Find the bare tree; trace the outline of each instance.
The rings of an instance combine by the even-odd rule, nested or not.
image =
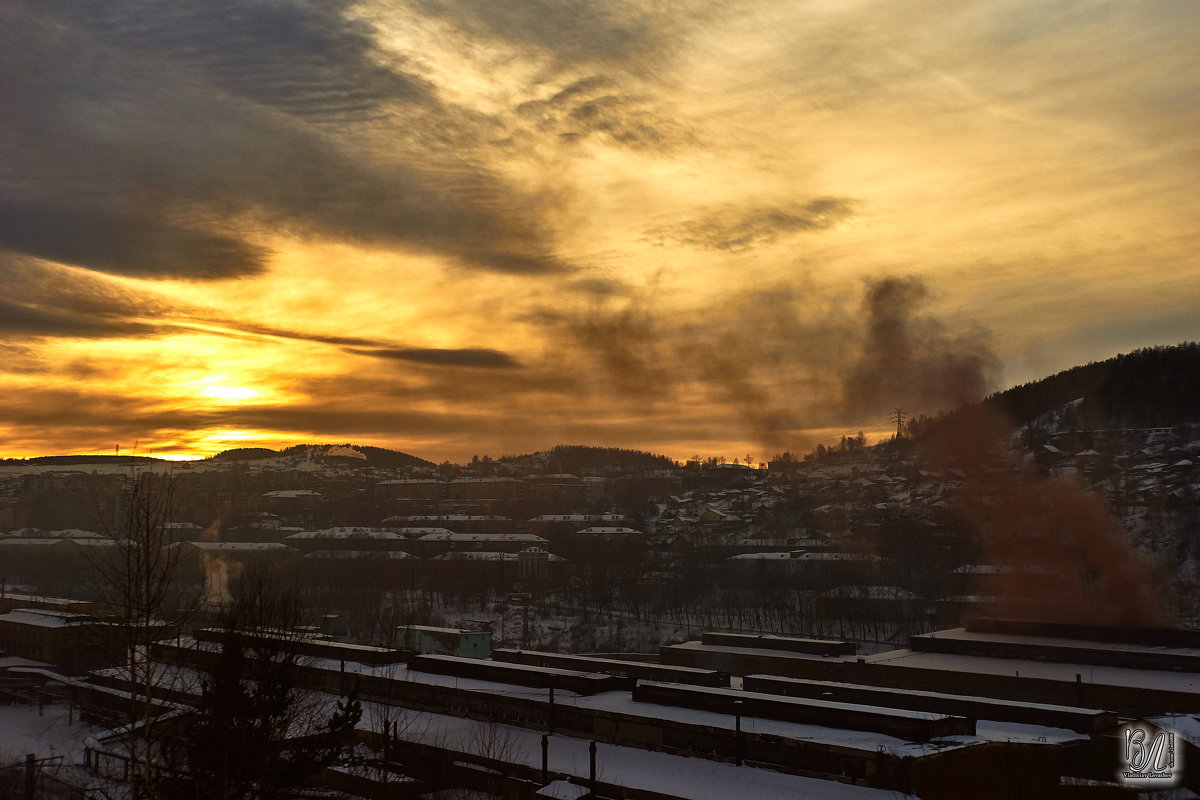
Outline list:
[[[170,667],[150,658],[151,644],[175,632],[199,606],[199,588],[183,579],[180,548],[173,547],[171,522],[174,509],[174,477],[170,473],[138,472],[135,468],[125,480],[114,521],[100,525],[111,541],[89,557],[98,579],[101,599],[115,617],[120,634],[114,643],[121,651],[111,660],[119,662],[131,689],[126,719],[130,792],[133,800],[159,796],[159,781],[167,747],[168,727],[159,724]]]
[[[505,786],[509,773],[508,765],[523,762],[529,753],[521,740],[521,736],[513,727],[491,721],[473,721],[469,732],[464,734],[457,745],[460,750],[478,760],[481,766],[485,768],[482,772],[466,772],[474,781],[470,781],[471,785],[449,785],[438,795],[448,800],[464,800],[478,796],[480,791],[491,797],[500,797],[505,795]],[[459,781],[464,773],[459,773]]]
[[[356,697],[337,700],[325,694],[301,688],[300,675],[307,662],[301,646],[310,634],[302,630],[302,615],[297,593],[269,569],[260,565],[247,569],[223,618],[221,648],[204,680],[199,705],[189,732],[189,768],[199,796],[223,799],[284,797],[330,764],[352,732],[362,713]]]

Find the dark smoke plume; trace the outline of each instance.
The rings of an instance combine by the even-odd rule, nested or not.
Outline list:
[[[866,328],[861,355],[843,383],[844,402],[849,416],[862,418],[886,412],[888,408],[898,407],[930,413],[958,408],[967,403],[980,401],[995,382],[1000,363],[988,346],[986,334],[977,331],[964,335],[951,335],[939,321],[919,312],[930,297],[930,291],[920,279],[913,277],[888,277],[869,284],[863,303],[861,324]]]
[[[623,307],[605,307],[608,297],[596,301],[596,307],[576,315],[548,314],[550,322],[565,324],[588,359],[604,377],[595,383],[635,402],[651,397],[682,405],[692,401],[721,404],[740,418],[748,433],[769,451],[792,450],[817,444],[809,430],[843,427],[848,431],[879,427],[897,405],[912,413],[934,414],[980,398],[994,385],[998,363],[981,331],[952,336],[941,322],[922,310],[932,295],[920,278],[887,277],[868,284],[861,306],[856,310],[830,289],[801,281],[793,285],[762,287],[728,296],[720,306],[706,309],[683,321],[654,312],[652,296],[636,297]]]
[[[934,432],[928,452],[939,466],[962,469],[967,479],[955,502],[958,511],[975,532],[990,563],[1000,568],[1000,616],[1058,622],[1124,626],[1164,625],[1168,622],[1155,588],[1159,584],[1152,568],[1136,551],[1102,499],[1071,479],[1042,477],[1015,463],[1005,447],[1011,425],[992,409],[977,404],[954,415]]]

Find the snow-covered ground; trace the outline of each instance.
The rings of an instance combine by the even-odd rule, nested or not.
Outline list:
[[[62,766],[84,764],[85,739],[102,732],[100,728],[80,722],[78,713],[61,704],[44,706],[40,712],[37,706],[13,704],[0,706],[0,765],[9,765],[22,761],[31,753],[38,759],[62,759]]]
[[[609,744],[598,744],[596,758],[598,781],[697,800],[725,800],[738,797],[769,799],[802,797],[810,800],[864,800],[911,797],[895,792],[782,773],[768,770]],[[423,712],[404,712],[412,717],[401,724],[402,738],[436,744],[468,753],[477,753],[482,747],[507,759],[536,769],[541,765],[542,732]],[[548,758],[550,771],[586,780],[590,771],[589,740],[553,735],[549,737]]]

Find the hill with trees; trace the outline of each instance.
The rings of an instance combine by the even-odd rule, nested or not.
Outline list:
[[[1200,343],[1187,342],[1176,345],[1145,348],[1073,368],[993,394],[979,404],[942,412],[932,417],[922,415],[908,421],[905,427],[906,438],[920,440],[980,409],[996,411],[1015,429],[1043,428],[1055,433],[1132,429],[1148,429],[1187,425],[1200,425]]]
[[[550,473],[595,474],[623,473],[676,468],[678,464],[668,457],[634,449],[577,445],[559,445],[548,451],[537,454],[545,462],[545,471]],[[513,461],[530,460],[531,456],[501,458],[501,461]]]
[[[325,444],[299,444],[276,451],[268,448],[236,448],[224,451],[211,457],[213,461],[247,461],[277,458],[300,458],[327,461],[361,461],[367,466],[381,468],[398,468],[414,466],[432,467],[434,463],[400,451],[377,447],[348,444],[337,445]]]
[[[989,397],[985,402],[1019,424],[1028,424],[1071,403],[1076,424],[1082,428],[1154,428],[1200,421],[1200,343],[1188,342],[1177,345],[1147,348],[1069,369],[1046,378],[1012,388]]]

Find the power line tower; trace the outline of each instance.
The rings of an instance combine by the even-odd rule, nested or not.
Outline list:
[[[902,408],[897,407],[892,410],[890,417],[896,424],[896,439],[902,439],[904,423],[906,415]]]

